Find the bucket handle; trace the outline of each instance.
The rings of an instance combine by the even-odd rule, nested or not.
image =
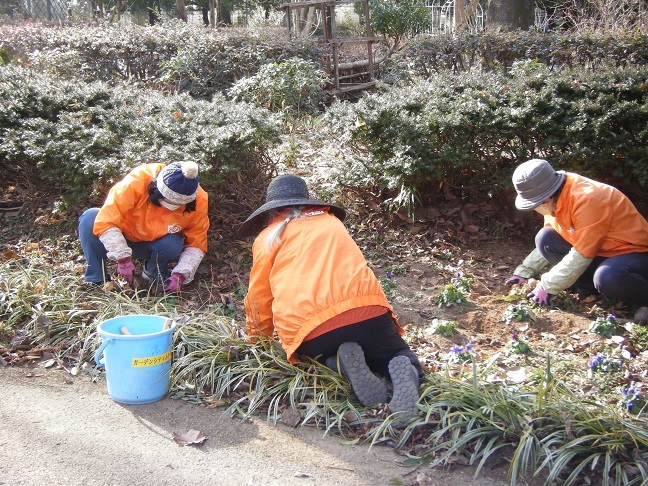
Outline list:
[[[103,352],[106,347],[106,346],[113,340],[109,338],[102,342],[102,343],[95,353],[94,358],[95,361],[98,366],[102,366],[105,364],[102,358],[102,356]]]

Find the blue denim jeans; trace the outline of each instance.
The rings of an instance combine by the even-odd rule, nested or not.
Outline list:
[[[643,306],[648,304],[648,252],[640,253],[635,252],[609,257],[595,257],[591,263],[574,285],[576,291],[593,294],[597,292],[609,298],[617,299],[632,304]],[[547,261],[556,266],[573,247],[556,231],[550,227],[545,227],[538,232],[535,239],[536,247]]]
[[[184,242],[182,233],[175,233],[166,235],[154,241],[134,242],[126,240],[128,245],[133,251],[133,258],[144,260],[147,273],[155,280],[165,281],[169,276],[169,264],[178,259],[182,251]],[[107,251],[99,239],[93,232],[93,225],[100,208],[90,208],[79,217],[78,232],[83,252],[87,265],[85,276],[85,282],[102,283],[111,279],[107,267]]]

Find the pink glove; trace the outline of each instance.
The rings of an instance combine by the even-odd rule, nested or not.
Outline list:
[[[533,291],[527,295],[527,299],[529,299],[541,305],[547,306],[549,303],[550,294],[544,289],[540,283],[538,283]]]
[[[127,257],[122,259],[118,260],[117,269],[117,273],[123,277],[127,281],[129,285],[133,286],[133,275],[135,270],[135,266],[132,261],[130,257]]]
[[[166,281],[167,285],[164,289],[164,292],[171,293],[179,291],[181,286],[185,279],[184,275],[179,273],[173,273]]]
[[[520,286],[524,285],[527,281],[527,279],[523,277],[516,275],[514,275],[514,276],[506,280],[505,283],[506,286],[518,285]]]

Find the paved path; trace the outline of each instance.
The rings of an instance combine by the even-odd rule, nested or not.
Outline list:
[[[147,486],[195,484],[202,485],[282,485],[342,485],[346,486],[403,484],[496,486],[504,483],[502,470],[497,477],[473,479],[473,470],[465,468],[450,472],[405,468],[396,464],[401,457],[388,448],[344,445],[339,437],[324,436],[321,430],[268,425],[261,417],[246,423],[223,415],[220,410],[191,405],[183,401],[166,399],[147,405],[122,405],[113,401],[107,393],[104,380],[93,384],[87,375],[75,377],[71,383],[66,383],[64,372],[56,370],[0,367],[0,485],[143,485]],[[173,440],[173,433],[184,433],[191,429],[202,431],[208,439],[199,446],[179,446]],[[429,477],[429,483],[415,480],[422,472]]]

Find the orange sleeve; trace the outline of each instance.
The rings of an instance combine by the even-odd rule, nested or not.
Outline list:
[[[272,309],[273,297],[270,282],[270,272],[272,268],[272,262],[273,256],[266,252],[264,244],[258,236],[253,245],[252,251],[253,255],[253,264],[250,273],[250,280],[248,293],[245,298],[246,322],[246,327],[249,339],[261,335],[272,337],[274,332],[273,315]]]
[[[185,237],[185,247],[194,247],[199,249],[206,253],[207,251],[207,234],[210,224],[208,214],[208,194],[200,187],[197,198],[196,211],[192,215],[192,224],[182,229]]]
[[[116,227],[124,232],[124,222],[128,213],[132,211],[142,196],[142,183],[131,173],[111,188],[104,204],[101,208],[95,220],[93,231],[96,236],[101,236],[108,228]]]

